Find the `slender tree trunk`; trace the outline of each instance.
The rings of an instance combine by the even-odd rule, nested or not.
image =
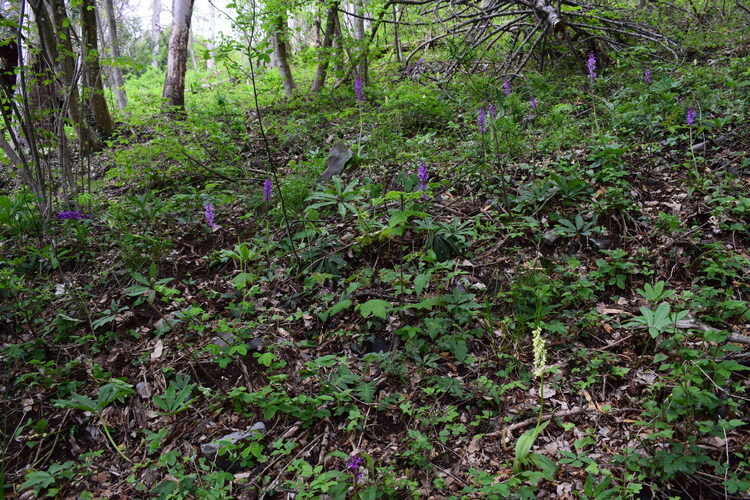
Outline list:
[[[63,0],[34,0],[29,2],[33,10],[40,36],[40,42],[50,68],[54,68],[55,73],[61,83],[61,93],[59,97],[67,114],[74,126],[79,140],[84,148],[99,149],[100,143],[91,129],[83,119],[80,104],[80,95],[78,89],[78,76],[76,71],[70,32]]]
[[[189,32],[188,51],[194,71],[197,71],[198,67],[195,55],[194,42],[194,34],[191,28]]]
[[[114,131],[114,126],[104,93],[101,75],[101,68],[99,59],[97,33],[96,13],[94,0],[83,0],[81,5],[82,33],[82,40],[84,47],[85,70],[83,76],[83,80],[86,91],[86,101],[94,119],[95,125],[102,136],[107,136]]]
[[[333,48],[334,73],[338,80],[335,85],[338,85],[343,77],[345,72],[344,69],[344,48],[343,35],[341,27],[341,20],[338,16],[334,16],[334,37],[332,46]]]
[[[210,14],[209,35],[206,43],[209,56],[206,62],[207,69],[211,69],[215,67],[215,59],[214,52],[215,48],[216,28],[216,10],[212,3],[209,3]]]
[[[393,21],[394,43],[397,62],[401,63],[403,59],[402,49],[400,41],[399,28],[398,21],[398,11],[396,3],[392,4]]]
[[[116,60],[112,67],[112,87],[116,100],[118,108],[123,116],[127,116],[126,108],[128,103],[126,94],[124,88],[124,80],[122,70],[118,64],[121,56],[117,37],[115,11],[113,4],[113,0],[104,0],[105,5],[108,29],[107,31],[108,35],[107,40],[111,52],[111,56]]]
[[[327,7],[327,16],[322,46],[319,50],[318,57],[318,64],[312,85],[311,91],[316,94],[323,88],[325,81],[328,67],[331,56],[331,47],[332,47],[338,13],[338,2]]]
[[[285,91],[287,97],[292,97],[294,91],[296,87],[288,60],[287,37],[287,21],[286,14],[278,16],[274,21],[272,38],[274,49],[276,64],[280,74]]]
[[[356,73],[362,80],[365,86],[368,82],[368,74],[367,53],[366,49],[363,45],[366,41],[365,29],[363,16],[364,12],[363,0],[353,0],[354,13],[359,17],[352,18],[353,26],[353,35],[356,43],[355,54],[357,66]]]
[[[323,42],[321,38],[322,22],[321,18],[320,13],[316,13],[313,20],[313,26],[314,46],[319,50],[322,46]]]
[[[173,18],[169,43],[167,69],[163,93],[167,105],[179,112],[184,112],[184,97],[185,77],[187,62],[187,48],[194,0],[173,0]]]
[[[158,59],[159,57],[160,25],[160,17],[162,9],[161,0],[152,0],[151,34],[152,42],[152,56],[151,65],[154,69],[159,67]]]

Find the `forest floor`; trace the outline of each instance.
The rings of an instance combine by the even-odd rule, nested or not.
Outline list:
[[[9,497],[120,498],[750,498],[750,126],[750,56],[740,44],[734,51],[679,67],[630,59],[603,69],[593,84],[584,74],[529,76],[505,94],[501,83],[476,74],[441,86],[390,76],[366,89],[366,101],[357,103],[350,88],[264,107],[265,144],[254,112],[235,102],[230,89],[195,97],[185,123],[153,117],[121,129],[119,139],[92,160],[95,183],[81,219],[41,220],[28,192],[3,197],[0,269],[4,496]],[[344,172],[330,183],[315,183],[339,138],[355,153]],[[244,435],[219,453],[210,445],[236,431]],[[485,133],[478,123],[478,108],[486,110]],[[273,194],[262,193],[265,179],[272,181]]]

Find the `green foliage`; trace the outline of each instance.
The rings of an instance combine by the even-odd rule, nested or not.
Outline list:
[[[487,51],[453,39],[435,39],[423,53],[430,66],[420,78],[404,78],[394,56],[373,49],[365,103],[357,104],[350,84],[358,43],[345,34],[329,55],[329,84],[316,97],[304,93],[322,51],[304,46],[291,60],[300,91],[286,100],[278,70],[266,68],[272,46],[256,28],[287,10],[300,17],[310,5],[273,2],[256,11],[248,2],[234,2],[244,40],[224,40],[216,50],[218,68],[187,72],[187,116],[173,121],[155,112],[161,101],[162,72],[131,66],[127,83],[132,113],[100,155],[91,157],[91,193],[52,200],[48,213],[39,210],[43,201],[26,188],[0,195],[0,329],[10,432],[3,440],[5,474],[38,496],[92,496],[112,467],[126,474],[111,478],[111,487],[134,497],[219,499],[250,495],[375,499],[441,495],[453,498],[542,498],[554,494],[599,499],[682,494],[669,488],[685,483],[700,496],[703,478],[711,478],[711,494],[744,499],[750,487],[749,448],[741,442],[747,421],[746,367],[734,337],[749,320],[747,239],[750,203],[746,193],[748,92],[750,75],[740,49],[720,50],[717,32],[701,41],[694,19],[676,37],[693,51],[688,64],[673,68],[645,47],[613,53],[596,44],[601,78],[585,87],[581,64],[565,66],[583,46],[545,47],[550,70],[513,75],[510,97],[503,93],[504,70],[492,60],[513,49],[526,58],[532,41],[498,39]],[[556,394],[540,402],[544,423],[529,427],[537,416],[529,330],[544,327],[553,374],[542,385]],[[216,463],[200,458],[195,445],[263,420],[269,433],[222,447]],[[317,183],[333,139],[357,145],[357,155],[331,183]],[[409,6],[399,9],[401,42],[417,47],[424,32],[420,18]],[[92,219],[57,221],[52,211],[68,205],[85,207]],[[486,134],[477,131],[477,107],[496,106]],[[129,26],[124,47],[143,49],[134,59],[150,58]],[[261,185],[272,176],[280,189],[264,204]],[[429,186],[420,192],[415,169],[429,164]],[[219,229],[207,227],[203,207],[214,203]],[[465,71],[448,81],[440,69],[454,61]],[[692,129],[684,123],[687,105],[699,112]],[[48,147],[39,153],[54,169],[57,153]],[[194,42],[200,67],[206,58],[200,36]],[[85,451],[59,459],[68,442]],[[362,459],[361,478],[348,463],[353,455]],[[253,97],[248,60],[253,60],[257,95]],[[367,5],[365,16],[379,18],[379,5]],[[519,423],[527,430],[519,436],[507,428]],[[139,415],[146,419],[145,429],[131,427]],[[636,436],[625,443],[606,436]],[[16,182],[10,169],[2,186]]]
[[[419,86],[409,82],[402,82],[392,86],[384,93],[379,111],[374,118],[378,122],[391,124],[402,135],[408,137],[425,130],[442,129],[446,127],[453,118],[448,102],[442,97],[439,89],[429,86]]]
[[[641,325],[648,328],[648,331],[652,338],[656,338],[660,335],[666,332],[673,332],[676,327],[677,321],[682,320],[688,315],[689,311],[679,311],[672,314],[670,304],[663,302],[654,310],[644,307],[639,308],[641,315],[633,318],[631,322],[625,326]]]
[[[170,381],[169,386],[163,396],[154,396],[153,400],[155,405],[162,410],[163,414],[168,415],[174,415],[190,408],[190,404],[195,400],[191,396],[196,387],[195,384],[189,384],[189,377],[183,376],[178,374],[174,380]]]

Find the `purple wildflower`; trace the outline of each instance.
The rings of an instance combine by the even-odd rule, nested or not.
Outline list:
[[[650,69],[646,69],[644,72],[644,80],[646,84],[650,84],[652,83],[651,78],[651,74]]]
[[[219,227],[214,221],[214,207],[212,203],[205,203],[205,212],[204,214],[206,222],[212,231]]]
[[[503,85],[504,92],[507,98],[508,97],[509,97],[511,93],[509,81],[507,80],[506,80]]]
[[[485,108],[481,107],[478,112],[478,123],[480,131],[483,135],[486,131],[486,115]]]
[[[532,109],[536,109],[538,105],[538,104],[536,100],[532,95],[530,98],[530,104]]]
[[[84,213],[80,210],[73,211],[62,211],[57,213],[55,217],[59,220],[65,220],[67,219],[72,220],[76,220],[89,219],[92,217],[89,215]]]
[[[422,192],[426,191],[428,187],[429,174],[427,165],[425,163],[421,163],[418,168],[417,174],[418,180],[418,190]],[[424,194],[424,200],[429,198],[427,194]]]
[[[693,106],[690,106],[687,111],[686,117],[686,121],[688,126],[692,126],[694,123],[696,115],[695,111]]]
[[[273,190],[273,182],[270,178],[265,180],[263,188],[263,196],[264,202],[267,206],[269,203],[271,199]]]
[[[363,90],[363,83],[361,77],[357,76],[357,77],[354,83],[354,88],[357,102],[362,102],[364,101]]]
[[[488,107],[488,109],[489,115],[491,120],[494,120],[496,115],[496,108],[494,104],[490,104]]]
[[[588,76],[592,82],[597,78],[596,69],[596,57],[593,51],[589,53],[587,65],[588,71]]]
[[[363,478],[364,474],[362,467],[363,463],[361,457],[355,455],[351,456],[347,465],[347,468],[353,471],[355,479],[355,483],[359,482]]]

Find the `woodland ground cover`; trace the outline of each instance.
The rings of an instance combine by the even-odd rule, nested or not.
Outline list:
[[[714,37],[701,39],[686,27],[684,62],[664,61],[644,50],[561,58],[558,65],[505,82],[477,72],[442,81],[439,72],[412,78],[384,60],[359,99],[352,85],[281,101],[278,76],[271,71],[257,80],[266,145],[248,87],[213,75],[188,75],[187,120],[177,121],[152,112],[160,88],[151,73],[127,82],[134,113],[105,151],[91,158],[94,184],[79,210],[61,206],[57,220],[41,220],[30,193],[20,189],[0,198],[2,327],[3,493],[68,498],[627,498],[747,498],[750,494],[748,413],[750,318],[750,129],[748,26],[727,21]],[[340,138],[355,152],[344,173],[327,183],[317,183],[332,145]],[[254,429],[242,438],[208,454],[211,443],[233,432]],[[425,67],[444,56],[438,49],[425,55]]]

